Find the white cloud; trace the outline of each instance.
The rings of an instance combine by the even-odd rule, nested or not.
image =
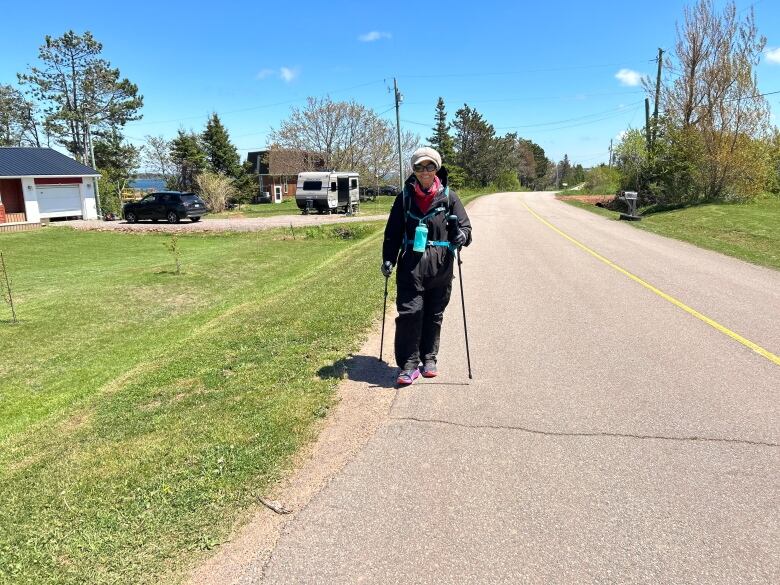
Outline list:
[[[299,71],[296,69],[285,67],[280,67],[280,75],[283,80],[288,83],[298,77]]]
[[[281,79],[287,83],[289,83],[295,79],[301,74],[298,68],[286,67],[280,67],[279,69],[263,68],[256,75],[256,79],[260,80],[264,80],[272,77]]]
[[[619,80],[622,85],[629,86],[636,86],[640,85],[643,77],[642,74],[632,70],[623,68],[619,70],[615,75],[615,78]]]
[[[769,63],[780,64],[780,47],[775,49],[768,49],[765,51],[766,59]]]
[[[363,42],[371,42],[379,40],[384,38],[388,39],[393,38],[391,34],[386,32],[373,31],[359,36],[358,39]]]

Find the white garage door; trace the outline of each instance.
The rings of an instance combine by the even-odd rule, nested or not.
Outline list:
[[[37,188],[39,211],[42,218],[77,216],[83,215],[79,185],[39,185]]]

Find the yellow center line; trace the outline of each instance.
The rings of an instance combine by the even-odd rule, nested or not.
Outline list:
[[[780,357],[774,354],[715,321],[660,290],[601,255],[570,236],[540,216],[529,207],[526,202],[522,201],[526,209],[538,220],[580,248],[641,285],[674,305],[742,344],[770,361],[776,365],[780,366]]]

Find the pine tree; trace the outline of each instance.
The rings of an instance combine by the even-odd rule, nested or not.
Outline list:
[[[206,169],[207,164],[206,155],[197,134],[189,133],[179,129],[177,137],[172,140],[170,144],[171,152],[171,159],[177,168],[177,176],[175,179],[175,186],[178,190],[185,191],[191,191],[195,186],[195,177],[200,173]]]
[[[455,163],[454,141],[449,133],[450,126],[447,122],[447,115],[443,98],[439,97],[437,102],[435,118],[436,124],[433,129],[433,134],[428,140],[431,146],[441,154],[443,165],[449,166]]]
[[[238,178],[241,173],[240,158],[235,146],[231,142],[227,131],[216,113],[213,113],[209,119],[202,135],[202,141],[209,167],[212,172],[220,173],[233,178]]]
[[[464,170],[466,184],[477,186],[487,186],[495,177],[496,161],[494,144],[495,130],[493,126],[487,122],[477,110],[464,104],[463,108],[457,110],[453,124],[456,132],[455,139],[457,164]]]

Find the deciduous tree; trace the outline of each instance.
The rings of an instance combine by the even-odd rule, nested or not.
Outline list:
[[[769,167],[761,143],[768,139],[769,123],[767,103],[758,90],[755,69],[767,40],[758,34],[752,7],[741,20],[733,1],[728,2],[722,12],[718,13],[712,0],[700,0],[691,8],[686,8],[683,25],[678,30],[674,58],[667,61],[667,67],[676,69],[680,74],[663,90],[667,145],[661,145],[664,156],[683,155],[690,172],[690,178],[695,184],[688,192],[693,191],[695,200],[712,201],[727,197],[752,197],[764,187]],[[676,162],[667,160],[660,164],[673,166]]]

